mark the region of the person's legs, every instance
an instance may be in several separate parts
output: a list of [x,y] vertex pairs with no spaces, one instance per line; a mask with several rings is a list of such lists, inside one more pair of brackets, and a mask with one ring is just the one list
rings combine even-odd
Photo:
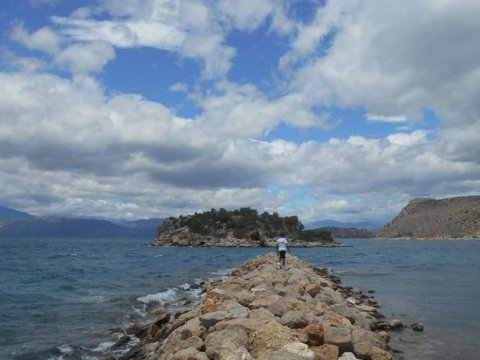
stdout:
[[280,251],[279,253],[280,259],[280,263],[282,267],[285,265],[285,254],[286,252],[284,251]]

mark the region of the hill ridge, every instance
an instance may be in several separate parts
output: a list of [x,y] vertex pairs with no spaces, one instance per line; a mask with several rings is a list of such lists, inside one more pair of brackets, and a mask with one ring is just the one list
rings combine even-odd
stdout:
[[415,198],[410,201],[391,222],[386,224],[378,233],[378,237],[387,238],[437,239],[461,239],[480,238],[480,196],[461,196],[441,199],[425,198]]

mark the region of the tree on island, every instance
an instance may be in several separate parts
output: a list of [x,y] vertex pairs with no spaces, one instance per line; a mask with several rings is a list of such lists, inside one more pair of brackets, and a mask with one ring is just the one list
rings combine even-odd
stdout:
[[158,229],[157,239],[180,231],[185,232],[187,228],[189,233],[198,237],[206,237],[220,240],[229,236],[238,239],[244,239],[258,246],[268,246],[268,241],[277,237],[280,232],[286,233],[289,238],[299,241],[314,242],[335,243],[332,235],[328,232],[321,232],[309,230],[305,230],[303,225],[297,216],[291,216],[281,217],[277,212],[271,213],[265,212],[258,214],[257,210],[247,207],[230,211],[223,208],[217,210],[213,208],[209,211],[201,212],[197,212],[191,215],[175,217],[171,217],[164,222]]

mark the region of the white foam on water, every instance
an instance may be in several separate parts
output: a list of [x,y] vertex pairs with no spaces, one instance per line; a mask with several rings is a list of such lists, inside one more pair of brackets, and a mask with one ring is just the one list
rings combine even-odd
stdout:
[[110,348],[115,342],[113,341],[105,341],[107,342],[103,342],[97,345],[98,346],[90,350],[97,352],[104,352]]
[[180,285],[179,288],[183,290],[189,290],[191,288],[191,284],[187,283],[184,283]]
[[156,302],[162,304],[175,301],[177,298],[177,290],[175,289],[168,289],[168,290],[154,294],[147,294],[146,296],[138,297],[137,300],[146,304],[153,302]]
[[64,354],[70,354],[74,351],[70,346],[66,344],[61,344],[63,345],[57,346],[58,350],[59,350]]
[[84,360],[98,360],[98,357],[90,355],[82,355],[81,359]]
[[145,309],[140,309],[132,305],[131,306],[135,313],[139,315],[141,317],[146,317],[147,315],[147,311],[146,313]]

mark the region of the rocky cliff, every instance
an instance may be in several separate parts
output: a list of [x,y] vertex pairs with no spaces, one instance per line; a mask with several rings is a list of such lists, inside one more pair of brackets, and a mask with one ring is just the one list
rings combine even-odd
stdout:
[[394,218],[392,222],[385,225],[378,233],[378,237],[387,238],[440,239],[465,239],[480,238],[480,196],[468,196],[466,197],[456,197],[437,200],[429,198],[419,198],[411,200],[407,206]]

